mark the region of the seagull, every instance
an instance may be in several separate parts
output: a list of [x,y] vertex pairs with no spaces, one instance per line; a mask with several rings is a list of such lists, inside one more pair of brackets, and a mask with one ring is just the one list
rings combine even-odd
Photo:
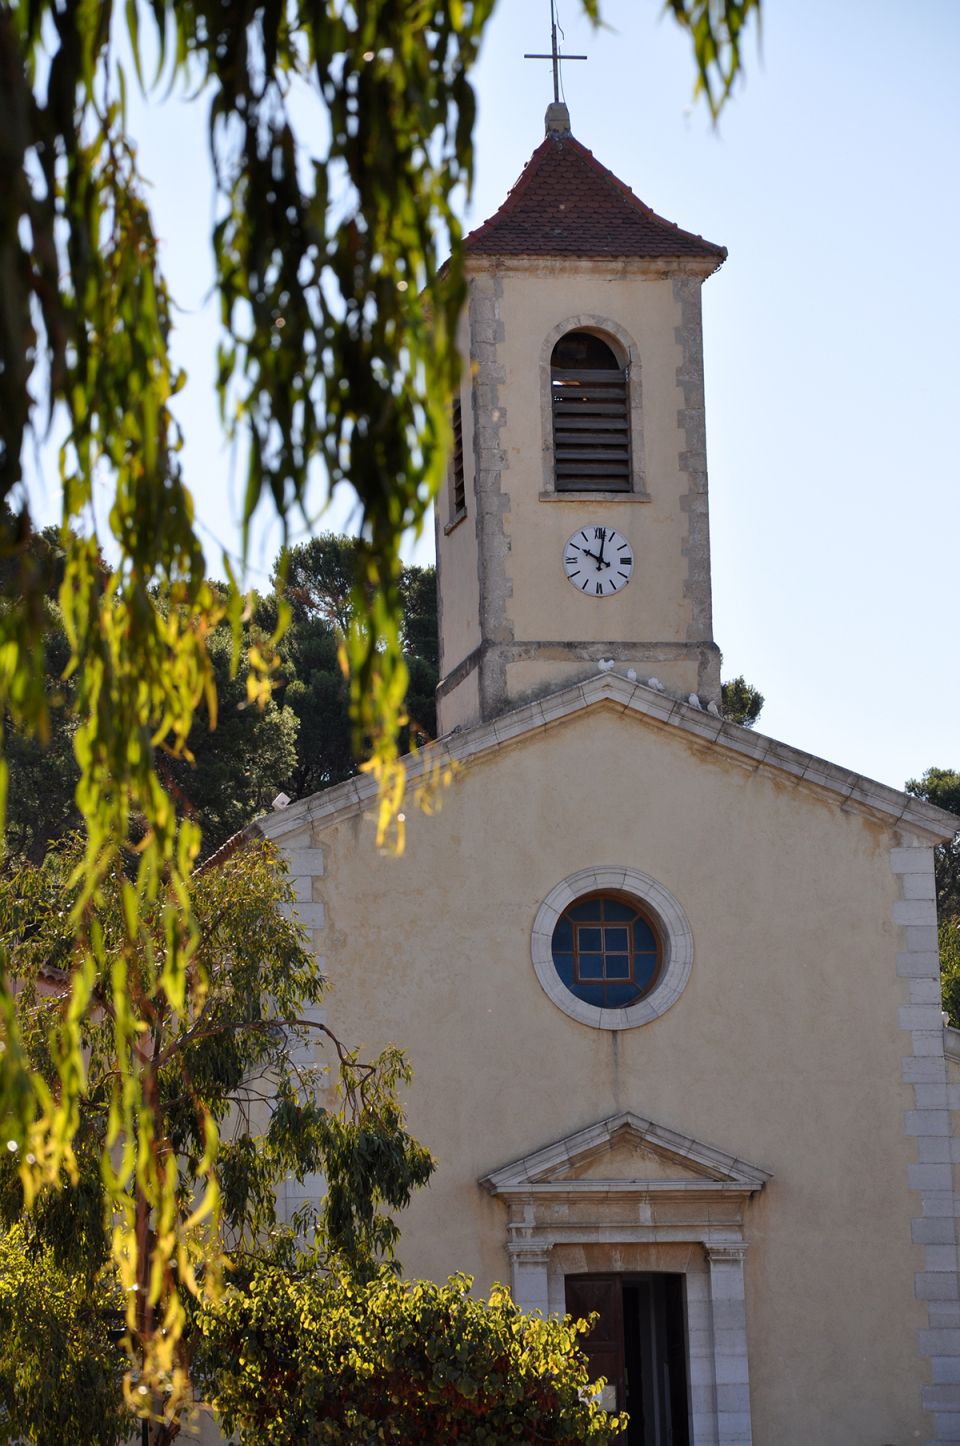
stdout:
[[691,693],[688,698],[688,702],[690,706],[700,709],[701,705],[699,698],[695,693]]
[[663,683],[656,677],[649,677],[647,686],[648,686],[660,692],[666,691],[665,690]]
[[598,670],[604,673],[611,671],[615,666],[615,659],[602,659],[598,661]]
[[632,668],[627,670],[626,676],[629,681],[633,683],[637,682],[637,675],[636,671]]
[[720,711],[716,702],[711,700],[707,705],[707,711],[715,717],[721,717]]

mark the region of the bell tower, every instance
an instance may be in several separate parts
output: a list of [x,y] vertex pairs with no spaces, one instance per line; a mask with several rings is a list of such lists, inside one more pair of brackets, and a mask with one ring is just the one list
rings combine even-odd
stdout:
[[694,693],[705,703],[719,700],[719,651],[713,642],[702,360],[700,285],[724,262],[726,251],[656,215],[571,135],[566,105],[554,103],[547,110],[546,135],[498,212],[465,239],[468,302],[461,324],[462,382],[454,410],[455,449],[445,487],[436,504],[440,634],[439,732],[494,718],[509,708],[595,674],[602,662],[685,698]]

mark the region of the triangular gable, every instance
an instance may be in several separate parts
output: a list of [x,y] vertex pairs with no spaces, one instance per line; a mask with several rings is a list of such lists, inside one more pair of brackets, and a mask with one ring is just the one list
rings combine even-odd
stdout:
[[488,255],[668,258],[703,258],[712,261],[714,270],[726,258],[727,250],[682,229],[654,212],[569,133],[548,136],[537,148],[499,210],[463,240],[466,255]]
[[621,1112],[504,1166],[479,1181],[494,1196],[607,1193],[625,1191],[632,1193],[656,1193],[660,1191],[753,1194],[771,1178],[768,1172],[716,1148],[628,1112]]
[[[814,789],[846,810],[858,810],[903,826],[925,843],[935,844],[952,839],[960,824],[954,816],[918,798],[712,714],[615,672],[607,672],[557,691],[488,721],[449,735],[406,760],[408,783],[415,784],[437,766],[450,762],[463,765],[523,741],[596,708],[606,708],[668,730],[674,729],[750,768],[775,774]],[[256,828],[269,839],[280,839],[314,822],[326,823],[372,807],[377,793],[376,781],[366,774],[312,795],[257,821]]]

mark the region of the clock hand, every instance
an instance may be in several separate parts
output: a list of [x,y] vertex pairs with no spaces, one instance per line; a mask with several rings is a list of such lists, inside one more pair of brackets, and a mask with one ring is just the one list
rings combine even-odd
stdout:
[[603,558],[603,549],[601,546],[601,554],[599,555],[585,548],[581,547],[579,550],[583,555],[588,557],[596,563],[598,571],[604,568],[609,568],[612,564]]
[[600,556],[597,558],[598,568],[609,567],[610,563],[604,560],[604,554],[606,538],[606,533],[604,529],[601,538]]

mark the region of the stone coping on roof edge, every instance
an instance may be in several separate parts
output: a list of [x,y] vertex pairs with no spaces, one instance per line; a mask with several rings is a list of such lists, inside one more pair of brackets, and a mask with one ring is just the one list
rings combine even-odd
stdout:
[[[405,760],[409,782],[415,782],[439,762],[466,763],[599,705],[646,718],[656,725],[675,729],[708,745],[715,745],[748,767],[765,769],[833,796],[842,807],[880,815],[923,835],[928,842],[937,843],[951,839],[960,826],[958,818],[920,799],[733,722],[727,721],[613,671],[566,687],[507,712],[496,719],[449,734]],[[356,777],[292,803],[282,811],[263,814],[253,824],[267,838],[279,838],[312,822],[326,821],[370,806],[376,797],[378,784],[371,777]]]

